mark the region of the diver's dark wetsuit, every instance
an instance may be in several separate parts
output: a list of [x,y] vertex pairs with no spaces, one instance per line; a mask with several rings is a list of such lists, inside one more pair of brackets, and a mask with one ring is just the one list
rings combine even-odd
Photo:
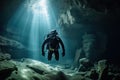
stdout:
[[55,58],[58,62],[59,58],[59,53],[58,49],[60,48],[59,43],[61,44],[63,51],[62,56],[66,55],[65,54],[65,51],[63,42],[62,41],[58,36],[50,34],[52,35],[48,36],[48,38],[43,42],[42,49],[42,55],[45,56],[44,49],[45,44],[47,44],[46,48],[48,51],[48,60],[51,60],[53,52],[55,56]]

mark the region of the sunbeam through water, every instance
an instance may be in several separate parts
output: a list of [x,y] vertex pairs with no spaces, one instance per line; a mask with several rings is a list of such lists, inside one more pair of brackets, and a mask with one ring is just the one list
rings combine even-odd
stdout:
[[[49,30],[56,29],[56,20],[52,10],[50,6],[47,1],[48,0],[26,0],[18,9],[14,15],[10,20],[11,21],[9,21],[7,26],[8,26],[7,30],[11,32],[16,34],[21,35],[21,39],[19,40],[24,41],[26,41],[28,48],[31,52],[30,54],[29,52],[29,57],[33,58],[34,59],[39,59],[41,58],[43,60],[40,53],[41,53],[41,45],[47,33],[51,31]],[[52,20],[49,19],[53,18],[52,19]]]

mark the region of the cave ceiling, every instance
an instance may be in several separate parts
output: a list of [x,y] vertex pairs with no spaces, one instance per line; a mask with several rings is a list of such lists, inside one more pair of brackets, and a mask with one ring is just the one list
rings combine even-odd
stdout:
[[[109,22],[109,21],[114,22],[120,21],[119,20],[120,7],[119,3],[120,4],[119,0],[48,0],[52,7],[55,13],[56,17],[58,21],[58,24],[61,26],[73,26],[73,24],[77,25],[78,24],[95,24],[102,23],[100,24],[104,23],[102,24]],[[18,8],[23,1],[24,0],[0,0],[0,6],[1,4],[0,10],[1,14],[0,12],[0,23],[1,29],[4,29],[4,27],[3,27],[6,23],[13,15],[14,13]],[[27,0],[29,1],[31,0]],[[113,19],[114,17],[114,21]]]

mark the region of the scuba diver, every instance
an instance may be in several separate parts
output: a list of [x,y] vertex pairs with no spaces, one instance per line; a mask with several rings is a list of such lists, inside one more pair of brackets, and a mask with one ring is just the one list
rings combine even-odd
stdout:
[[53,52],[55,56],[55,58],[58,62],[59,58],[59,51],[58,50],[60,47],[59,43],[60,43],[63,51],[62,54],[62,56],[65,56],[65,50],[64,45],[61,39],[57,36],[58,34],[59,33],[55,30],[51,31],[47,36],[47,40],[46,38],[42,45],[42,55],[45,56],[44,47],[46,43],[46,48],[48,51],[48,60],[51,60]]

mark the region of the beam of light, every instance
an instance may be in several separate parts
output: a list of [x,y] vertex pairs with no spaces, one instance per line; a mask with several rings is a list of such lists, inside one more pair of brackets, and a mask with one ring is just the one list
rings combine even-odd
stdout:
[[[50,24],[51,26],[49,15],[47,9],[47,4],[45,0],[38,0],[34,2],[35,3],[30,4],[26,3],[26,1],[21,4],[12,17],[9,21],[7,25],[7,31],[8,31],[18,36],[20,36],[18,40],[22,42],[26,42],[25,43],[28,47],[28,48],[31,52],[28,57],[30,57],[36,59],[36,58],[39,59],[43,59],[43,60],[46,58],[42,57],[41,56],[41,45],[43,41],[46,34],[50,31],[51,27]],[[36,11],[39,12],[41,13],[36,13]],[[38,6],[38,8],[34,8],[36,7]],[[40,8],[42,9],[39,9]]]
[[49,18],[48,14],[49,16],[47,9],[47,5],[45,0],[39,0],[33,4],[31,8],[33,14],[33,18],[31,24],[30,32],[29,39],[29,48],[33,50],[33,54],[32,52],[33,55],[30,55],[34,58],[39,58],[40,55],[41,57],[41,50],[40,52],[41,46],[41,45],[44,39],[43,39],[46,34],[50,29],[50,24],[49,20],[50,22]]
[[32,9],[34,13],[38,14],[42,13],[47,15],[47,11],[46,0],[42,0],[38,2],[36,2],[36,3],[32,5]]
[[[31,52],[28,57],[36,59],[40,59],[42,61],[46,61],[47,59],[46,60],[43,56],[42,58],[41,51],[41,46],[47,33],[51,31],[50,30],[59,28],[58,27],[58,25],[56,25],[57,21],[55,17],[54,13],[52,9],[47,2],[49,0],[29,0],[29,3],[28,1],[27,3],[28,0],[26,0],[18,9],[15,13],[13,17],[10,20],[7,25],[7,30],[15,34],[17,34],[17,36],[21,36],[20,37],[19,41],[24,42],[27,46],[28,48]],[[56,30],[59,32],[61,31]]]

